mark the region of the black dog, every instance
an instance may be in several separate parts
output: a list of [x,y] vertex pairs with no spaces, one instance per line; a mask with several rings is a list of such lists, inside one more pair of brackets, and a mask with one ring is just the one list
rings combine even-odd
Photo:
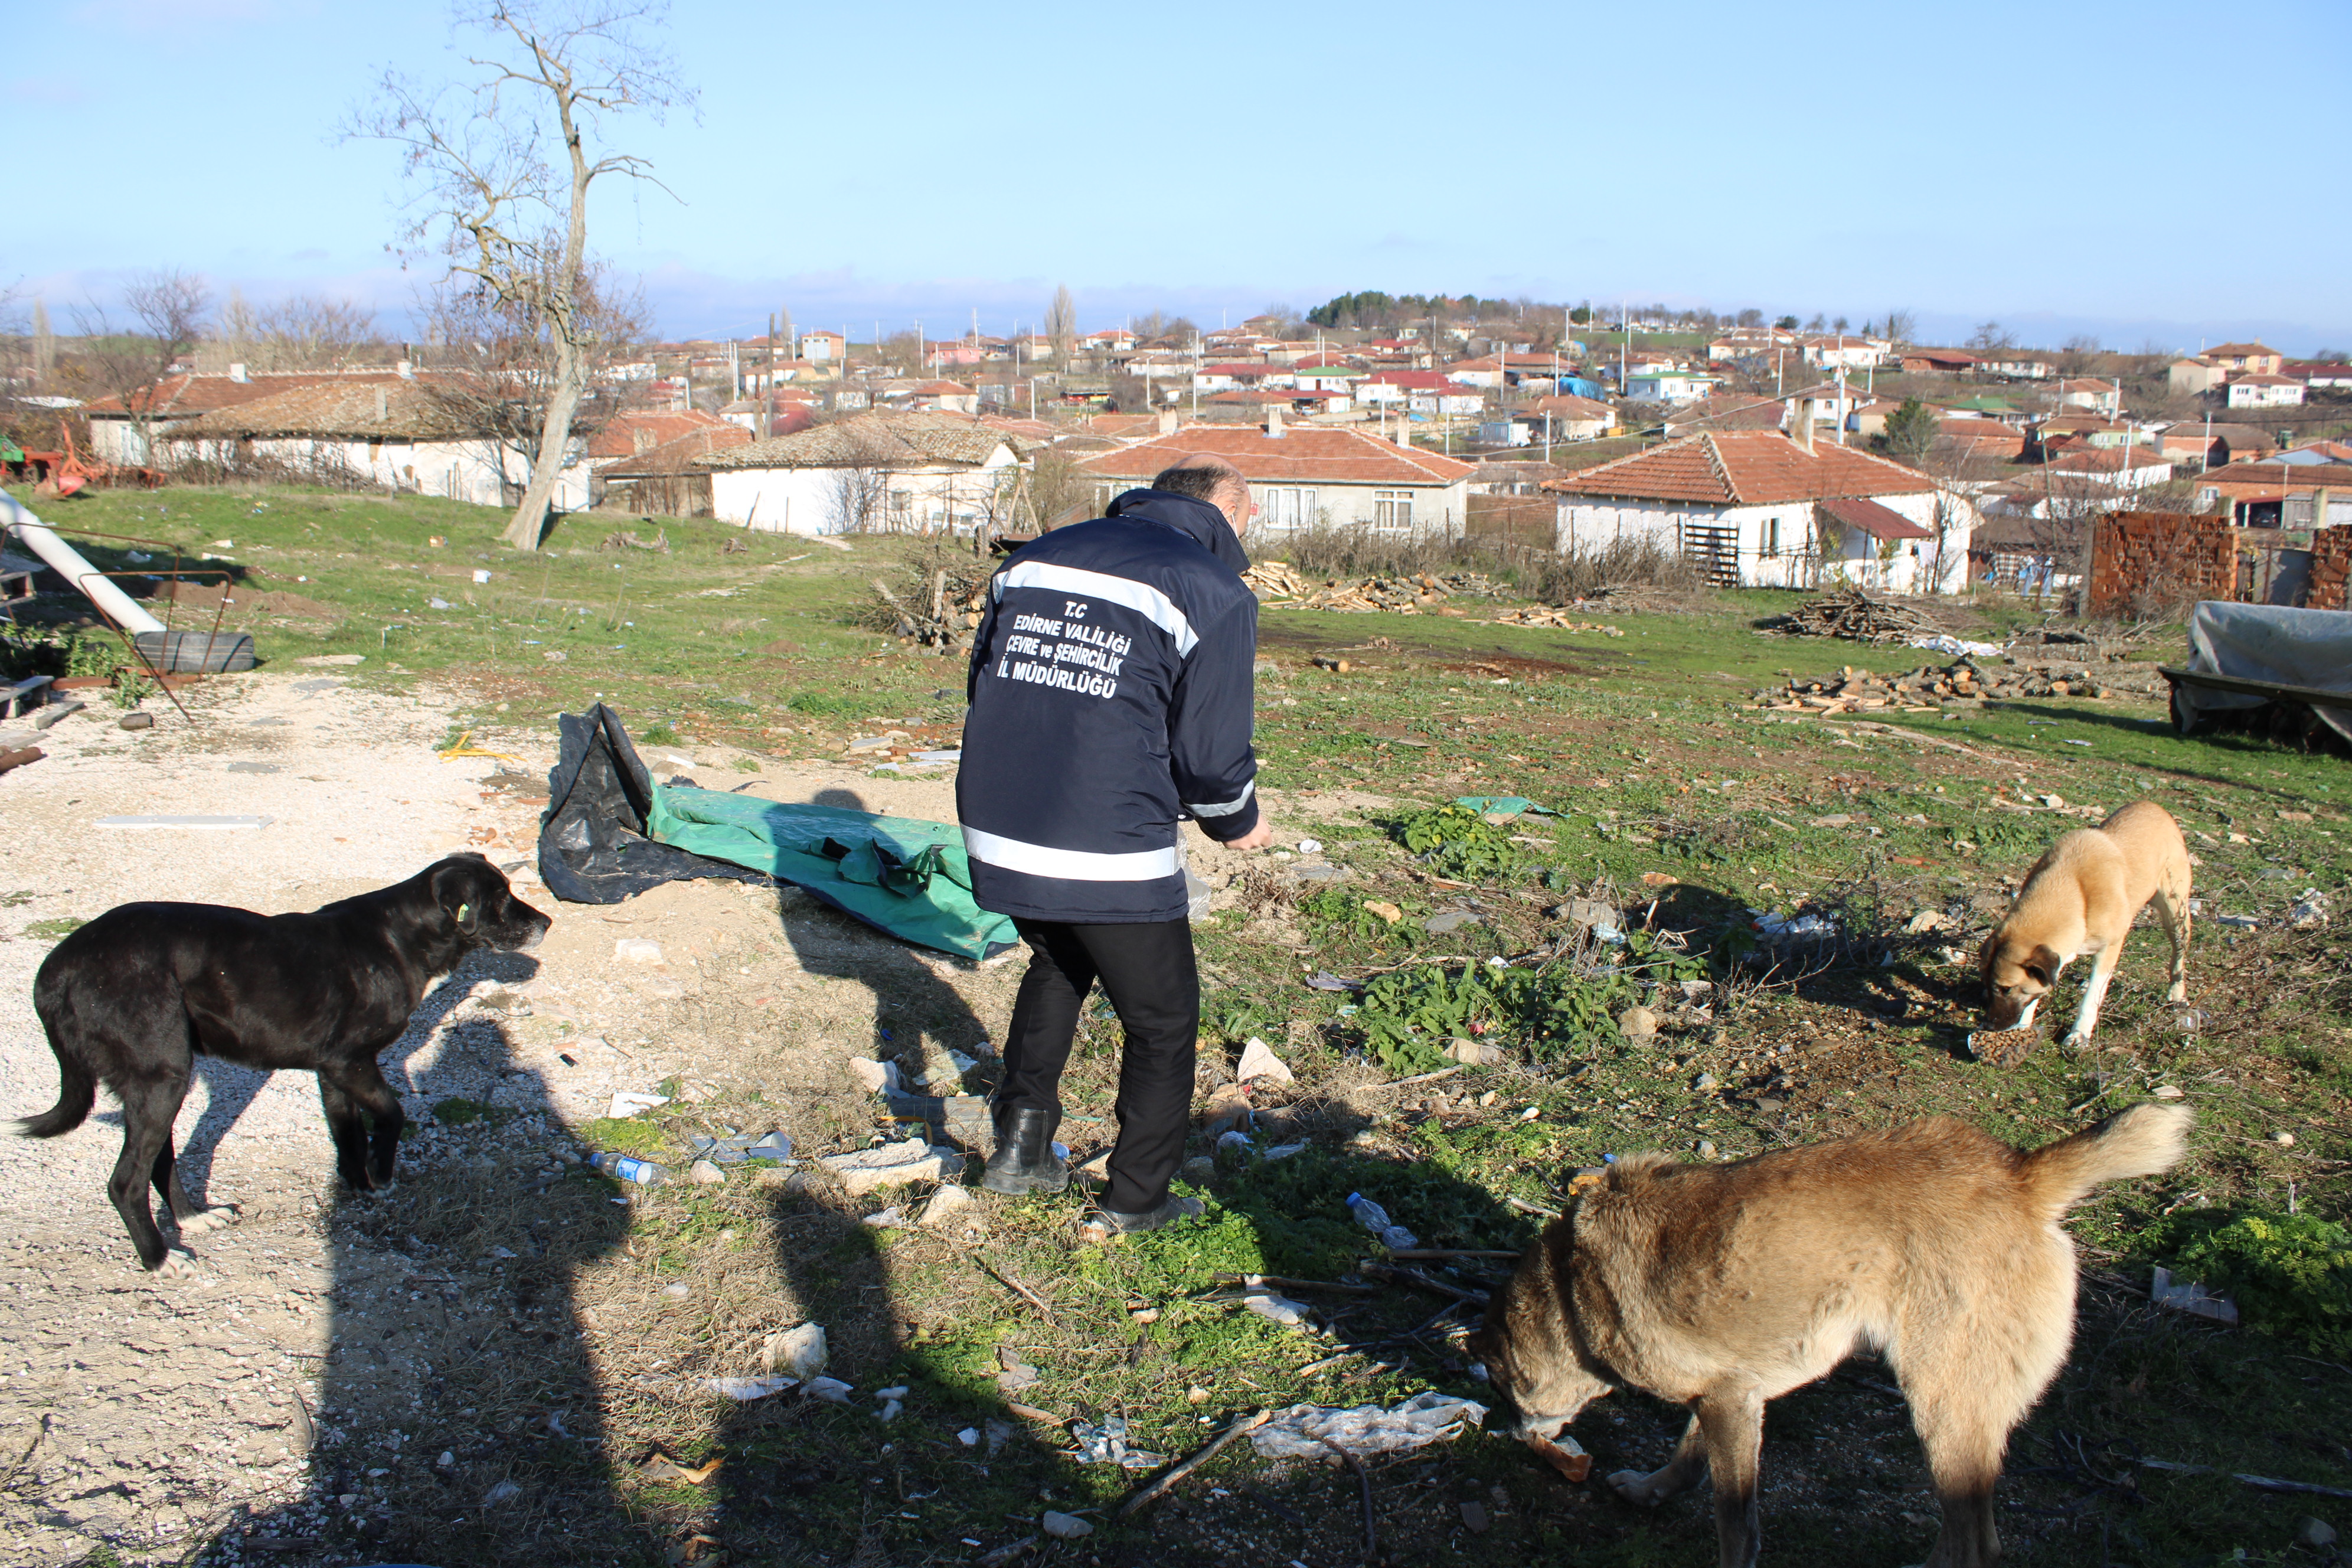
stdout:
[[[61,1093],[54,1110],[18,1123],[25,1136],[55,1138],[82,1123],[100,1081],[122,1101],[125,1140],[108,1190],[145,1268],[182,1273],[189,1255],[166,1246],[151,1213],[147,1183],[166,1200],[184,1237],[211,1227],[217,1218],[189,1202],[176,1173],[173,1131],[198,1053],[257,1068],[315,1070],[342,1179],[356,1190],[390,1186],[404,1113],[377,1065],[377,1054],[398,1039],[429,984],[478,947],[518,952],[536,945],[552,921],[512,896],[507,879],[479,854],[452,855],[403,883],[305,912],[268,917],[225,906],[152,902],[121,905],[66,937],[44,962],[36,979],[35,1005],[60,1066]],[[373,1144],[360,1112],[373,1120]]]

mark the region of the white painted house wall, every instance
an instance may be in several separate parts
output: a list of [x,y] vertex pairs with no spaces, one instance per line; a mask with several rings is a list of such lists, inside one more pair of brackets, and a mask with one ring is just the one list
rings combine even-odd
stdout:
[[[1684,548],[1685,525],[1737,529],[1738,573],[1742,587],[1809,587],[1812,581],[1811,553],[1816,547],[1815,507],[1811,501],[1721,507],[1695,503],[1563,496],[1559,502],[1555,548],[1599,551],[1619,542],[1650,541],[1678,555]],[[1941,581],[1929,580],[1937,549],[1935,540],[1895,540],[1892,559],[1880,559],[1880,541],[1847,529],[1835,558],[1822,561],[1819,578],[1824,583],[1844,580],[1876,589],[1902,594],[1955,593],[1966,584],[1967,549],[1978,515],[1964,497],[1946,497],[1946,514],[1953,520],[1945,536]],[[1933,491],[1869,499],[1931,531],[1936,526],[1937,497]]]
[[[718,520],[745,526],[754,531],[814,535],[840,531],[835,513],[836,476],[845,470],[829,467],[712,469],[713,514]],[[906,497],[903,508],[888,509],[893,525],[937,528],[950,524],[958,531],[970,531],[1001,483],[1010,483],[1010,476],[999,477],[1002,470],[1019,466],[1009,447],[999,446],[983,466],[947,465],[887,469],[885,491]]]
[[[328,437],[291,437],[256,439],[250,442],[158,440],[172,447],[176,456],[228,465],[257,461],[278,464],[294,470],[340,471],[388,489],[495,506],[511,505],[500,477],[518,488],[530,480],[529,465],[518,455],[485,442],[431,442],[348,440]],[[576,457],[560,469],[553,506],[565,510],[584,509],[589,503],[589,467]]]

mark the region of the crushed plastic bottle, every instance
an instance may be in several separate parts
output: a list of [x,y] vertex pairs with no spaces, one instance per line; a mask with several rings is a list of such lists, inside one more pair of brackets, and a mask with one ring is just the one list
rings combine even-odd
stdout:
[[1272,1458],[1322,1459],[1333,1446],[1359,1457],[1408,1450],[1455,1438],[1468,1426],[1482,1425],[1488,1407],[1477,1402],[1428,1391],[1389,1410],[1374,1404],[1347,1409],[1300,1404],[1282,1411],[1250,1433],[1250,1441],[1262,1457]]
[[1360,1225],[1378,1237],[1391,1251],[1412,1249],[1418,1247],[1418,1237],[1408,1229],[1393,1223],[1381,1206],[1356,1193],[1350,1193],[1344,1201]]
[[595,1169],[619,1181],[648,1185],[662,1184],[669,1174],[664,1168],[650,1162],[613,1152],[594,1153],[589,1162]]

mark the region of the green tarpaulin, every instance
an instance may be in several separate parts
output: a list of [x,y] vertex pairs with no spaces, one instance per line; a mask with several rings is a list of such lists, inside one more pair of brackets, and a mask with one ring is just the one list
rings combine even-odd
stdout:
[[1011,919],[982,910],[973,901],[970,869],[960,829],[953,825],[896,817],[829,805],[782,803],[692,787],[655,785],[648,819],[649,835],[659,843],[773,876],[907,942],[971,959],[986,958],[1019,942]]

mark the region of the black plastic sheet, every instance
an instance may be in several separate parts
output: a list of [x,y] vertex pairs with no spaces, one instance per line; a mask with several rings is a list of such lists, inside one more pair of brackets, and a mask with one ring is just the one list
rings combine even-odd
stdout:
[[600,702],[583,714],[559,716],[559,759],[550,776],[550,803],[542,817],[539,844],[540,875],[551,894],[564,902],[614,905],[649,889],[672,880],[718,878],[771,886],[773,877],[658,843],[646,835],[653,798],[651,776],[638,757],[618,716]]

